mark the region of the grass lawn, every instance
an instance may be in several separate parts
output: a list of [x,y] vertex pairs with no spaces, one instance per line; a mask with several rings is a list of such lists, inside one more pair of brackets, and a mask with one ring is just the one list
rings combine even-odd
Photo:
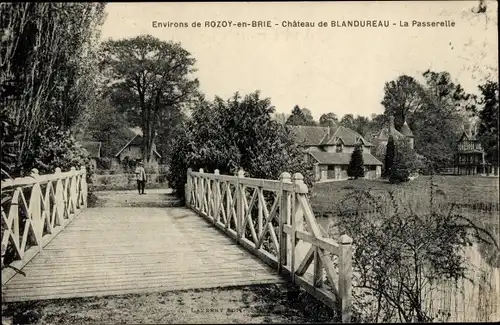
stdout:
[[[445,203],[450,203],[470,205],[479,204],[497,204],[496,208],[480,206],[462,206],[454,208],[455,212],[470,219],[478,226],[487,230],[496,240],[500,245],[500,218],[498,209],[499,197],[499,179],[491,177],[465,176],[434,176],[433,181],[436,186],[434,191],[444,194]],[[326,229],[336,223],[338,207],[347,194],[355,189],[369,190],[374,196],[392,190],[404,191],[410,199],[427,200],[430,189],[431,176],[421,176],[416,179],[402,184],[391,184],[386,180],[368,180],[360,179],[316,184],[313,189],[311,197],[312,206],[319,223]],[[485,244],[480,244],[480,252],[488,261],[492,265],[500,266],[500,252],[493,246]]]
[[[370,189],[374,194],[391,190],[402,190],[410,194],[429,193],[431,176],[421,176],[416,179],[402,184],[391,184],[386,180],[381,179],[375,180],[367,180],[361,179],[315,184],[312,192],[311,201],[314,210],[317,216],[321,216],[326,213],[331,213],[335,211],[338,205],[351,189]],[[442,191],[445,195],[447,201],[451,203],[470,203],[468,204],[481,203],[490,204],[499,202],[499,179],[491,177],[461,176],[434,176],[433,181],[437,186],[435,191]]]

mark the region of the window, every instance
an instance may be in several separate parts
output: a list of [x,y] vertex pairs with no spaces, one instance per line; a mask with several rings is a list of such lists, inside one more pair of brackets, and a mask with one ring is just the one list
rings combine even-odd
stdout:
[[343,152],[343,148],[342,144],[337,144],[336,147],[336,153],[341,153]]

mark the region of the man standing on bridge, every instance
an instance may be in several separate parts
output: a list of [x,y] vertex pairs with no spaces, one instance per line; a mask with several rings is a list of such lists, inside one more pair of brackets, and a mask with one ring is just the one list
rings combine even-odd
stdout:
[[145,194],[144,192],[146,179],[146,175],[145,170],[143,166],[143,162],[141,161],[140,161],[135,171],[138,187],[139,194]]

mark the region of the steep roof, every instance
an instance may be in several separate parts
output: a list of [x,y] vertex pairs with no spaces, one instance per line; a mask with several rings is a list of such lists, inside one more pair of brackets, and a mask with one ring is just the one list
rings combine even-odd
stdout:
[[409,127],[408,123],[405,121],[402,127],[400,132],[405,136],[408,137],[412,137],[414,136],[410,128]]
[[295,135],[297,142],[303,145],[308,146],[335,145],[340,142],[347,146],[355,146],[359,141],[363,142],[365,146],[374,146],[358,133],[350,129],[343,126],[338,125],[333,127],[303,126],[290,126],[290,128]]
[[[338,165],[348,165],[351,158],[351,153],[341,153],[319,152],[311,152],[309,153],[319,164]],[[378,159],[369,153],[363,153],[364,165],[383,165]]]
[[[136,134],[115,156],[116,157],[118,157],[127,147],[132,146],[141,146],[143,141],[143,137],[141,135],[137,134]],[[153,151],[160,159],[161,157],[161,155],[157,152],[156,147],[157,146],[154,146]]]
[[469,141],[478,141],[478,140],[475,135],[471,134],[470,132],[464,131],[462,134],[462,135],[459,140],[459,142],[463,141],[465,139]]
[[325,138],[321,144],[324,145],[335,145],[341,140],[345,146],[354,146],[361,141],[366,146],[374,146],[365,139],[358,133],[349,128],[342,126],[338,126],[338,127],[329,138],[330,139]]
[[86,149],[91,157],[94,158],[100,158],[101,142],[93,141],[81,141],[80,144],[81,142],[82,147]]
[[[379,140],[388,140],[389,138],[389,130],[388,126],[384,126],[377,134],[376,132],[375,138]],[[401,133],[395,129],[393,131],[393,135],[395,139],[402,139],[406,137]]]
[[319,145],[324,137],[328,134],[328,128],[324,127],[312,126],[290,126],[291,131],[295,134],[295,140],[299,143],[303,145]]

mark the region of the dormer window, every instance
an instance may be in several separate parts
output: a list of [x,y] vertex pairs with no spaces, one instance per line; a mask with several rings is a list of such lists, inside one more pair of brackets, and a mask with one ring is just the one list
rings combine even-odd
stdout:
[[338,143],[336,146],[336,153],[342,153],[343,151],[343,147],[341,143]]

